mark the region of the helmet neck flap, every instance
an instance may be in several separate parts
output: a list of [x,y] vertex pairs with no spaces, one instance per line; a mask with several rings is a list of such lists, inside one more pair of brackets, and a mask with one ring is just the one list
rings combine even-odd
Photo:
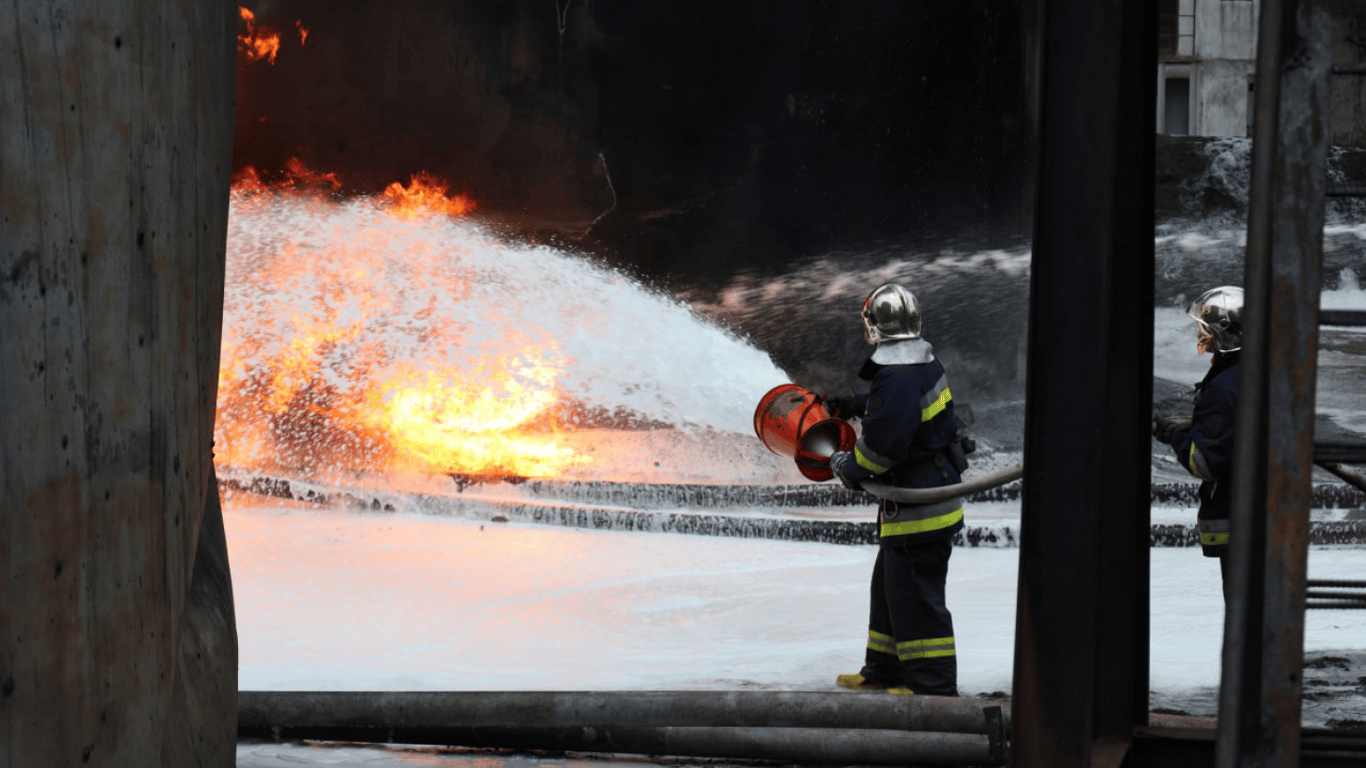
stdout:
[[879,343],[871,357],[872,361],[880,365],[899,365],[928,363],[935,359],[932,344],[922,339],[909,339]]

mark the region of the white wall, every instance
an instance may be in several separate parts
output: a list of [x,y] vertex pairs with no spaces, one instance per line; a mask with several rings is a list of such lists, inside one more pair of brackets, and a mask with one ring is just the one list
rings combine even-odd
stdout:
[[1180,12],[1193,11],[1193,51],[1188,57],[1181,49],[1175,59],[1158,65],[1158,130],[1165,133],[1166,79],[1175,76],[1188,76],[1190,80],[1189,134],[1206,136],[1248,136],[1249,86],[1255,67],[1257,24],[1260,0],[1181,0]]
[[[1175,56],[1166,56],[1157,68],[1158,85],[1157,130],[1166,134],[1167,78],[1189,77],[1190,87],[1188,134],[1219,137],[1249,135],[1249,116],[1252,101],[1249,86],[1254,80],[1260,0],[1178,0],[1178,11],[1183,15],[1179,32],[1181,36]],[[1366,146],[1366,77],[1340,76],[1332,78],[1330,112],[1333,145]],[[1341,63],[1366,62],[1366,0],[1322,0],[1335,23],[1333,60]]]
[[1260,4],[1258,0],[1196,0],[1195,17],[1195,56],[1200,59],[1233,59],[1254,60],[1256,53],[1256,37],[1257,15]]
[[1192,135],[1224,137],[1248,135],[1249,111],[1249,84],[1254,68],[1254,61],[1216,59],[1201,62],[1193,68],[1192,95],[1194,106],[1192,117]]

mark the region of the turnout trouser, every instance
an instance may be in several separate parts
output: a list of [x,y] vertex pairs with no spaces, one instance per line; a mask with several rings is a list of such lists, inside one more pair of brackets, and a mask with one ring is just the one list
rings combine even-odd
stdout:
[[957,696],[957,667],[952,618],[944,600],[948,563],[952,550],[951,538],[926,543],[880,546],[873,571],[870,593],[869,637],[865,663],[894,679],[900,676],[916,694]]

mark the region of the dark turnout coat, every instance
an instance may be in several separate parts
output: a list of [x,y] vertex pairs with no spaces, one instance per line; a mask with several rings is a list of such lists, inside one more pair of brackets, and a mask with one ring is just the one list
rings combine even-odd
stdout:
[[[853,453],[853,463],[845,473],[856,482],[872,478],[891,485],[910,488],[930,488],[960,483],[960,475],[947,459],[944,451],[957,434],[952,397],[943,366],[936,358],[925,363],[886,365],[869,362],[860,375],[872,381],[869,393],[859,398],[856,406],[863,428]],[[963,499],[957,498],[925,505],[883,500],[880,504],[880,542],[885,546],[933,541],[951,537],[963,528]]]
[[1207,376],[1197,385],[1191,427],[1174,431],[1170,442],[1178,461],[1194,476],[1200,478],[1198,524],[1201,544],[1205,556],[1217,557],[1227,554],[1231,497],[1230,479],[1235,444],[1234,433],[1238,388],[1239,352],[1217,352]]

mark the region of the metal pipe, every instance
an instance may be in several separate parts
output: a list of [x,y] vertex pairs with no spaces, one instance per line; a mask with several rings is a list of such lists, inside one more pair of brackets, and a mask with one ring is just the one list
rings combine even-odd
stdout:
[[1008,704],[996,700],[924,696],[867,695],[843,693],[759,691],[521,692],[353,692],[245,691],[239,692],[239,721],[243,727],[449,727],[531,727],[564,728],[587,726],[688,727],[861,728],[987,734],[993,729],[987,711],[997,707],[1008,713]]
[[1004,763],[1007,703],[992,700],[802,692],[267,692],[239,692],[239,736],[563,750],[742,759],[774,759],[813,764],[870,764],[983,765]]
[[[992,760],[990,743],[986,735],[878,730],[726,727],[673,727],[643,728],[608,726],[586,726],[566,729],[457,727],[436,729],[370,728],[284,728],[272,734],[277,738],[372,743],[426,744],[484,749],[544,750],[666,756],[670,757],[778,760],[805,765],[831,764],[836,765],[1000,765],[1002,760]],[[241,734],[264,736],[244,729]]]
[[953,485],[930,488],[903,488],[870,481],[861,484],[864,490],[878,497],[900,502],[919,503],[929,503],[988,490],[1020,479],[1025,471],[1022,463],[983,477]]

